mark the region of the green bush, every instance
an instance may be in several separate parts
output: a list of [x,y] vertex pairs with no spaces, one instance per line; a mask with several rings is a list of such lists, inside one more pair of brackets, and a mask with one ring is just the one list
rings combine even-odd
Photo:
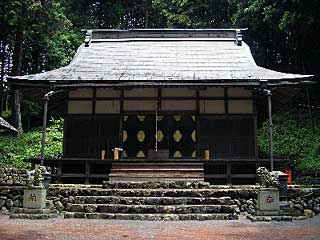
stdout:
[[[41,134],[41,128],[40,127],[32,129],[32,130],[21,135],[20,137],[16,138],[15,137],[6,135],[0,136],[0,166],[8,166],[20,168],[25,168],[31,165],[24,160],[35,158],[40,158]],[[47,135],[45,149],[45,158],[53,158],[60,157],[62,153],[63,127],[63,119],[51,119],[49,126],[46,131]]]
[[[320,122],[318,118],[314,118],[315,134],[312,134],[312,121],[308,118],[302,118],[295,114],[289,113],[278,113],[273,116],[273,129],[274,151],[275,157],[280,158],[297,160],[297,169],[303,173],[312,174],[320,174]],[[262,127],[259,131],[258,140],[261,154],[268,157],[269,147],[269,121],[264,122]]]

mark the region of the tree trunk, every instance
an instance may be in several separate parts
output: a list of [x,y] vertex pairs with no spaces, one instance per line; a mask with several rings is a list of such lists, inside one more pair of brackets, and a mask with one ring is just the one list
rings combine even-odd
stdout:
[[18,29],[16,34],[15,41],[13,57],[13,62],[12,75],[15,76],[20,76],[22,72],[22,68],[23,50],[23,31],[20,27],[20,29]]
[[1,69],[0,87],[0,115],[4,108],[4,83],[5,69],[6,51],[6,40],[3,40],[1,41],[2,45],[2,52]]
[[[15,40],[15,44],[13,56],[13,64],[12,75],[15,76],[20,76],[22,72],[23,47],[23,29],[19,28],[17,31]],[[22,124],[21,119],[21,109],[20,105],[21,99],[21,94],[19,89],[14,89],[12,93],[12,98],[13,98],[12,102],[13,120],[13,125],[18,131],[18,135],[22,134],[23,132]]]
[[13,104],[12,102],[13,115],[13,125],[18,131],[18,136],[22,134],[23,132],[21,117],[21,103],[20,105],[21,99],[21,93],[19,89],[14,89],[12,92]]

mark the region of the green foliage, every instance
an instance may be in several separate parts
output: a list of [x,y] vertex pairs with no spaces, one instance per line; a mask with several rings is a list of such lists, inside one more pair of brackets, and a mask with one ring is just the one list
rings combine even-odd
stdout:
[[320,29],[320,19],[318,15],[320,8],[319,0],[301,1],[288,1],[280,0],[276,1],[264,0],[230,0],[230,2],[233,14],[232,19],[234,26],[239,27],[248,27],[248,31],[246,35],[247,42],[251,45],[252,49],[256,55],[256,59],[259,64],[277,70],[304,73],[319,73],[319,68],[315,64],[318,58],[320,49],[320,45],[314,36],[317,36]]
[[80,33],[73,30],[67,30],[67,31],[56,34],[53,38],[48,40],[48,50],[47,54],[48,64],[48,69],[55,69],[66,65],[70,62],[74,55],[77,49],[77,48],[81,43],[83,41],[82,36]]
[[318,174],[320,174],[320,138],[319,135],[315,142],[314,141],[309,150],[303,158],[298,163],[298,170],[304,171],[303,172],[307,175],[311,173]]
[[[318,118],[314,121],[317,132],[316,130],[314,137],[312,134],[312,124],[310,119],[300,119],[296,115],[288,113],[281,113],[273,116],[273,129],[274,151],[275,157],[280,158],[297,160],[297,166],[298,170],[310,173],[308,174],[320,173],[320,122]],[[268,156],[269,148],[269,121],[265,121],[259,132],[258,138],[259,142],[260,150],[263,155]]]
[[213,1],[207,0],[197,0],[193,1],[189,0],[152,0],[152,7],[154,11],[160,14],[160,25],[161,27],[204,28],[211,28],[215,27],[217,28],[230,27],[231,23],[229,13],[230,6],[228,1],[222,0]]
[[2,111],[0,116],[4,119],[7,120],[9,120],[10,119],[12,115],[12,111],[10,110],[6,110]]
[[29,99],[22,99],[21,103],[22,113],[23,118],[25,115],[34,116],[40,115],[42,112],[42,107],[36,102]]
[[[17,138],[10,136],[6,135],[0,136],[0,166],[9,166],[21,168],[30,166],[24,160],[35,158],[40,158],[41,134],[41,128],[35,128],[30,131],[23,134]],[[62,153],[63,127],[63,119],[51,119],[49,127],[47,129],[47,135],[45,149],[45,158],[53,158],[60,157]]]

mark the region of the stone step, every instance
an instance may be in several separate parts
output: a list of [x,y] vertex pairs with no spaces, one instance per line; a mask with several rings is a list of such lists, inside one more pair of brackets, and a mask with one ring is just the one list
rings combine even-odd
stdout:
[[235,205],[137,205],[115,204],[72,204],[68,210],[70,212],[83,212],[92,213],[96,212],[103,213],[135,213],[139,214],[143,213],[158,214],[201,214],[224,213],[235,213],[239,208]]
[[155,182],[157,181],[152,181],[148,182],[148,181],[143,182],[125,181],[127,182],[119,181],[114,181],[112,182],[108,181],[104,181],[103,184],[103,188],[110,189],[203,189],[207,189],[215,186],[210,185],[208,182],[200,181],[196,182],[192,181],[192,182],[182,180],[183,181],[161,181]]
[[295,217],[289,216],[258,216],[248,215],[247,218],[253,222],[264,222],[277,221],[281,221],[290,222],[295,219],[293,218]]
[[59,194],[63,197],[76,196],[111,196],[134,197],[231,197],[233,200],[239,196],[244,196],[248,198],[256,198],[256,193],[254,189],[112,189],[90,188],[72,188],[74,189],[66,188],[51,188],[48,195],[53,196]]
[[109,176],[109,181],[112,182],[117,181],[130,182],[132,181],[139,182],[156,181],[154,182],[163,181],[178,181],[176,182],[183,181],[196,182],[204,180],[203,179],[203,177],[197,177],[199,176],[193,177],[178,177],[180,178],[174,177],[163,177],[145,176],[140,177],[130,176],[124,176],[120,174],[119,176],[114,176],[114,175],[110,177],[110,175]]
[[158,172],[173,172],[180,171],[189,172],[187,171],[194,172],[203,171],[203,169],[201,168],[189,167],[191,168],[181,167],[177,167],[173,168],[165,166],[161,167],[153,168],[155,167],[146,166],[132,167],[124,166],[126,167],[113,168],[112,171],[115,172],[125,171],[130,172]]
[[146,169],[144,168],[155,169],[157,168],[162,169],[191,169],[189,168],[202,169],[204,164],[200,163],[156,163],[123,163],[119,164],[117,163],[113,163],[112,166],[112,168],[117,169],[127,168],[128,169],[137,168],[141,168]]
[[112,165],[115,166],[174,166],[180,167],[178,166],[203,166],[203,163],[198,161],[192,161],[192,159],[189,160],[191,161],[187,161],[179,159],[166,159],[154,160],[150,161],[135,159],[136,160],[132,159],[133,160],[127,161],[122,160],[115,162],[117,161],[112,162]]
[[57,210],[53,209],[38,209],[24,208],[20,208],[15,207],[11,208],[11,210],[12,213],[17,213],[17,214],[21,213],[32,214],[56,214],[58,213]]
[[196,178],[203,179],[204,175],[204,174],[203,170],[196,169],[196,170],[192,169],[174,170],[150,169],[115,169],[117,170],[112,169],[109,178],[117,177],[128,178],[135,178],[139,177],[142,178],[146,178],[146,181],[151,181],[147,178],[153,179],[162,178],[174,179],[175,178],[183,178],[187,180],[189,178]]
[[172,162],[143,162],[145,163],[137,162],[123,162],[121,163],[113,163],[109,177],[109,180],[114,181],[122,180],[123,181],[130,181],[134,180],[139,181],[161,181],[183,179],[192,181],[197,180],[204,180],[204,168],[202,163],[188,163],[182,162],[178,164],[172,164]]
[[66,212],[64,215],[65,218],[77,218],[100,219],[105,219],[128,220],[134,220],[157,221],[163,220],[167,221],[188,220],[197,220],[201,221],[208,220],[236,220],[240,217],[234,213],[230,214],[130,214],[114,213],[116,214],[108,213],[94,213],[74,212]]
[[72,199],[72,203],[81,204],[117,204],[140,205],[138,204],[147,205],[188,205],[192,204],[197,205],[201,204],[218,205],[229,205],[234,204],[234,201],[229,197],[214,198],[214,197],[210,198],[196,197],[193,198],[189,197],[130,197],[108,196],[76,196]]
[[24,219],[41,220],[46,219],[57,218],[59,215],[56,213],[40,214],[23,213],[12,213],[11,215],[10,213],[10,218],[13,219]]

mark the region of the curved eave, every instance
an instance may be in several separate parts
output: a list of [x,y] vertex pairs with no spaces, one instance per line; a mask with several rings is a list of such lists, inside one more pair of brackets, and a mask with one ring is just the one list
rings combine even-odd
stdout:
[[141,86],[139,87],[148,86],[148,87],[155,86],[223,86],[261,86],[261,80],[267,80],[267,84],[270,86],[280,86],[301,85],[316,84],[317,82],[313,80],[313,75],[299,75],[294,78],[272,79],[250,79],[248,82],[248,79],[211,79],[189,80],[137,80],[133,81],[119,80],[64,80],[49,80],[51,81],[43,80],[30,80],[23,78],[19,78],[15,77],[10,79],[9,81],[12,86],[21,87],[35,87],[46,88],[48,87],[57,88],[90,87],[126,87]]

